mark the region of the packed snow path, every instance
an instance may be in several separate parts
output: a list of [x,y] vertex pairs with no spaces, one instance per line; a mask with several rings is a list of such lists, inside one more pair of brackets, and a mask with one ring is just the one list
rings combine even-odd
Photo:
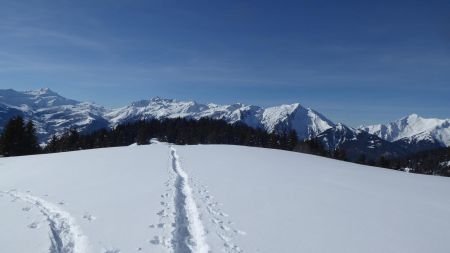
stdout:
[[171,168],[176,175],[175,184],[174,182],[175,192],[174,200],[175,212],[175,228],[173,232],[173,249],[175,253],[208,253],[209,248],[205,241],[205,233],[203,225],[199,217],[199,213],[193,195],[192,187],[189,184],[189,178],[187,173],[182,168],[177,154],[175,148],[170,147]]
[[50,253],[86,253],[86,239],[76,224],[73,217],[68,213],[62,210],[55,205],[48,202],[40,198],[27,194],[12,190],[5,192],[0,192],[9,195],[13,198],[30,204],[39,209],[40,212],[44,215],[48,222],[50,230]]

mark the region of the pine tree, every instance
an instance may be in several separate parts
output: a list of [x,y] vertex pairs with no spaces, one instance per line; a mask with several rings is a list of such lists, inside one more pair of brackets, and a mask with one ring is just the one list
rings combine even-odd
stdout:
[[36,135],[36,131],[32,122],[30,121],[26,124],[21,116],[10,119],[6,125],[3,133],[1,137],[0,146],[1,153],[5,156],[15,156],[35,154],[39,152],[40,148],[38,144]]
[[2,139],[1,144],[2,144],[1,151],[4,156],[12,156],[21,155],[24,153],[23,144],[23,139],[25,130],[24,129],[24,122],[22,117],[16,117],[9,120],[5,127],[4,131],[1,138]]
[[377,162],[376,165],[380,167],[386,168],[390,168],[390,162],[385,156],[381,156]]
[[358,158],[357,157],[356,163],[362,164],[366,164],[367,162],[367,160],[365,154],[361,153]]
[[137,137],[136,136],[136,141],[138,145],[144,145],[149,144],[150,133],[148,132],[150,131],[146,125],[145,124],[141,124],[138,130]]
[[269,134],[268,143],[268,147],[272,148],[276,148],[275,149],[280,147],[280,145],[278,144],[280,144],[278,136],[273,132]]
[[49,142],[46,146],[44,150],[45,153],[54,153],[59,152],[61,151],[59,147],[59,139],[55,136],[57,135],[53,135]]
[[290,150],[294,150],[297,145],[298,141],[297,132],[294,130],[290,130],[287,137],[287,149]]
[[71,150],[76,150],[80,149],[80,136],[77,130],[76,129],[72,129],[69,131],[68,142],[68,146],[70,149]]
[[344,149],[337,149],[333,152],[332,157],[339,160],[347,161],[347,157],[346,153]]
[[28,155],[32,154],[36,154],[40,152],[40,146],[39,146],[36,134],[36,130],[34,126],[34,124],[30,119],[26,125],[24,130],[24,144],[25,154]]

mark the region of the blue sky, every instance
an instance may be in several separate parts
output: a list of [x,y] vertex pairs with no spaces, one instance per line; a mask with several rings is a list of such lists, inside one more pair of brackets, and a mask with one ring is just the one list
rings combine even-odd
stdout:
[[0,0],[0,88],[23,90],[48,87],[67,97],[95,102],[112,107],[125,105],[134,100],[157,96],[204,102],[229,103],[240,102],[265,106],[296,102],[314,108],[336,122],[343,122],[353,126],[385,122],[413,113],[429,117],[450,118],[450,1],[395,1],[344,1],[301,0],[293,1],[169,1],[109,0],[87,1],[6,1]]

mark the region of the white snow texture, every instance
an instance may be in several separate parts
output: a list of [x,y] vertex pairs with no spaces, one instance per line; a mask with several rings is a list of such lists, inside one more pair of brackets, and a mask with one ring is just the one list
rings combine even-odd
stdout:
[[152,145],[123,147],[0,159],[0,252],[29,253],[93,253],[152,252],[191,253],[222,252],[232,253],[247,252],[287,252],[350,253],[373,252],[398,253],[449,252],[450,214],[450,178],[419,175],[359,165],[303,154],[278,150],[222,145],[175,146],[154,141]]

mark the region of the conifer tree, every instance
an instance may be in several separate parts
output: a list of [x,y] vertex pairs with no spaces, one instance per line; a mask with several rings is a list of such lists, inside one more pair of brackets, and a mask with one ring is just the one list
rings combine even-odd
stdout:
[[333,152],[332,157],[339,160],[347,161],[347,157],[346,153],[344,149],[337,149]]
[[33,122],[30,119],[26,125],[24,130],[24,144],[25,154],[28,155],[32,154],[36,154],[40,152],[40,146],[39,146],[36,134],[36,130]]
[[380,167],[386,168],[390,168],[390,161],[383,155],[382,155],[377,162],[376,165]]
[[149,143],[150,135],[149,131],[151,130],[144,124],[141,124],[137,133],[136,141],[138,145],[145,145]]
[[290,130],[287,137],[287,149],[290,150],[294,150],[297,145],[298,141],[297,132],[294,130]]
[[22,155],[25,153],[24,144],[24,137],[25,131],[23,118],[19,116],[9,120],[4,129],[4,131],[1,137],[2,141],[1,142],[1,151],[4,156],[11,156]]
[[356,163],[362,164],[366,164],[367,162],[366,155],[362,153],[358,156],[358,157],[356,161]]
[[26,124],[21,116],[10,119],[6,125],[3,133],[1,137],[0,146],[1,153],[5,156],[15,156],[35,154],[39,152],[40,148],[37,141],[36,132],[34,125],[31,120]]
[[61,151],[59,147],[58,148],[59,139],[55,136],[57,135],[53,135],[52,137],[46,146],[45,145],[44,152],[47,153],[54,153],[59,152]]

